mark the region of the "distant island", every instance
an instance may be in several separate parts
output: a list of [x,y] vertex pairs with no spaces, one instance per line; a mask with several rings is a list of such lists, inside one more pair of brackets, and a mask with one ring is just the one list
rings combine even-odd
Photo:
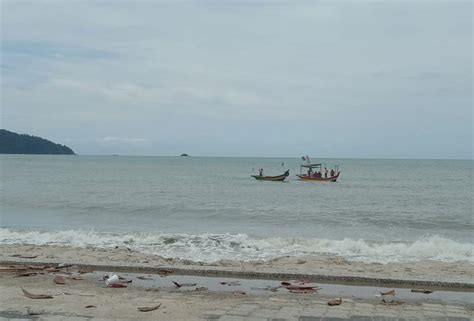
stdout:
[[18,134],[4,129],[0,129],[0,154],[44,154],[67,155],[75,155],[74,151],[70,148],[64,145],[57,144],[45,139],[38,137],[25,134]]
[[185,153],[184,153],[179,156],[183,157],[189,157],[189,155]]

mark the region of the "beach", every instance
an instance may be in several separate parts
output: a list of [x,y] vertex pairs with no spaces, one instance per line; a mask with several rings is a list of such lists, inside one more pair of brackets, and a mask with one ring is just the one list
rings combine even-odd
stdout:
[[[35,320],[258,320],[371,320],[379,318],[398,321],[400,317],[412,320],[471,320],[473,316],[473,294],[472,265],[432,264],[429,268],[423,263],[384,265],[350,263],[340,259],[309,259],[305,262],[289,258],[268,262],[245,262],[229,261],[208,265],[202,263],[134,253],[125,248],[111,249],[71,248],[66,247],[21,245],[17,246],[1,246],[0,298],[1,302],[0,320],[30,319]],[[316,286],[316,291],[292,293],[281,287],[272,287],[286,281]],[[127,280],[126,288],[110,288],[104,283],[103,276],[117,274]],[[31,299],[21,292],[23,287],[28,293],[50,295],[52,299]],[[395,289],[396,293],[388,302],[384,302],[380,292]],[[433,290],[431,294],[411,293],[409,289]],[[341,305],[329,306],[327,302],[341,297]],[[154,307],[158,309],[141,313],[138,308]],[[54,281],[57,276],[62,276],[65,284],[58,284]],[[171,282],[180,282],[184,286],[178,287]],[[20,273],[28,275],[19,278]]]

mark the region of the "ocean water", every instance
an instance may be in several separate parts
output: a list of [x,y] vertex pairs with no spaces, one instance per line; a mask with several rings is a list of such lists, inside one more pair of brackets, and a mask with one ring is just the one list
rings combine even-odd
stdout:
[[[141,252],[212,262],[221,259],[257,260],[288,256],[340,256],[350,260],[384,263],[398,261],[430,260],[474,262],[473,179],[474,161],[427,160],[321,159],[312,159],[330,166],[340,165],[341,175],[337,183],[298,182],[295,175],[299,170],[300,158],[272,158],[154,157],[1,155],[1,189],[0,244],[18,243],[108,247],[125,245]],[[290,169],[288,182],[259,182],[250,177],[261,166],[267,175],[276,175]]]

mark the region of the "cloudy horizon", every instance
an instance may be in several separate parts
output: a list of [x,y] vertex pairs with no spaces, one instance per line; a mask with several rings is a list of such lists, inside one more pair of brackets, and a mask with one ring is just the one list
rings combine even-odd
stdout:
[[78,154],[162,155],[263,156],[298,157],[305,154],[317,157],[473,159],[472,1],[340,1],[294,2],[200,1],[173,2],[161,1],[16,1],[2,0],[1,5],[1,127],[11,131],[39,136],[69,146]]

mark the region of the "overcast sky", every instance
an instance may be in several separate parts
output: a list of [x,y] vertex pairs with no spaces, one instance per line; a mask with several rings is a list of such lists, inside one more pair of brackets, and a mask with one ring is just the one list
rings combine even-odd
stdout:
[[38,135],[69,146],[78,154],[175,155],[185,152],[194,155],[239,156],[288,156],[398,158],[473,158],[473,21],[473,1],[166,1],[1,1],[1,123],[1,127],[17,132]]

